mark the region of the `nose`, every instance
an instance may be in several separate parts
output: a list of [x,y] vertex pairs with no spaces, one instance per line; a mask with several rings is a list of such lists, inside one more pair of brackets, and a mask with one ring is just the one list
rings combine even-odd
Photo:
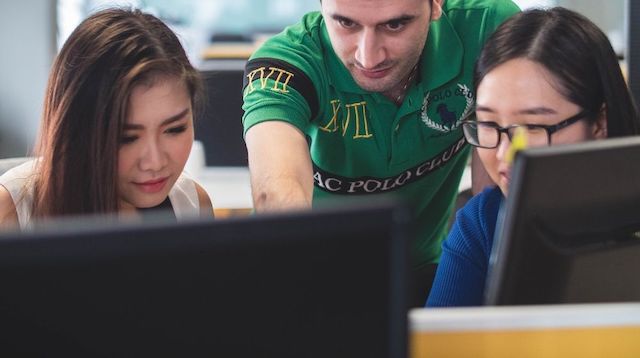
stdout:
[[374,69],[386,60],[386,51],[383,43],[382,42],[382,37],[376,34],[376,29],[364,28],[359,37],[355,57],[356,61],[365,69]]
[[148,171],[157,172],[161,170],[167,165],[168,161],[167,153],[164,150],[161,144],[158,140],[149,140],[144,147],[139,160],[139,165],[140,169],[144,171]]
[[506,161],[507,156],[511,145],[511,139],[510,137],[507,133],[503,132],[501,133],[500,134],[500,142],[497,148],[496,149],[496,158],[500,161]]

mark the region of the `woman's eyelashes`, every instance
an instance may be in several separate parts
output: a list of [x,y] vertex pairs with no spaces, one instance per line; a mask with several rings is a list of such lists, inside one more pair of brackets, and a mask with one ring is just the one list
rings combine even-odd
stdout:
[[135,142],[138,138],[138,136],[132,135],[123,135],[120,139],[120,144],[125,145],[125,144],[129,144]]
[[186,124],[182,124],[182,125],[175,126],[167,129],[166,131],[165,129],[165,133],[172,134],[179,134],[184,132],[187,130],[187,126]]
[[[183,133],[188,129],[188,125],[186,124],[182,124],[175,126],[171,127],[164,130],[163,133],[174,136]],[[139,139],[139,135],[125,133],[120,139],[120,144],[129,144],[134,142]]]

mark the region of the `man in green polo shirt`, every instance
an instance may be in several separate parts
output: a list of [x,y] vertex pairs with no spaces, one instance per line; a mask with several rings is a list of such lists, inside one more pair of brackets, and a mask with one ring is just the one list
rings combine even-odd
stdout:
[[344,198],[387,193],[401,196],[412,209],[418,234],[411,246],[413,271],[410,298],[411,306],[422,306],[428,294],[462,174],[470,151],[461,133],[460,121],[473,114],[474,97],[472,80],[474,62],[485,40],[500,23],[520,9],[509,0],[357,0],[322,0],[320,13],[309,13],[299,22],[267,41],[252,55],[245,68],[243,118],[255,208],[257,212],[308,207],[328,198]]

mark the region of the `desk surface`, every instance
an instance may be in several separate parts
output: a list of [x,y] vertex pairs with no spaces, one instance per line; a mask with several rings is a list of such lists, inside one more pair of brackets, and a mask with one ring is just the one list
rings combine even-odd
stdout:
[[622,303],[620,304],[599,304],[493,307],[429,309],[420,309],[412,310],[409,315],[411,337],[410,342],[411,358],[434,357],[612,357],[640,357],[640,303]]
[[249,171],[247,167],[206,167],[194,175],[196,179],[208,193],[215,209],[252,209],[252,202]]
[[206,48],[205,48],[201,55],[203,59],[207,60],[218,59],[248,59],[258,46],[258,43],[248,42],[224,42],[211,44]]
[[[205,167],[193,175],[208,193],[216,210],[229,210],[239,212],[245,212],[252,209],[252,201],[249,171],[247,167]],[[471,187],[471,176],[469,167],[468,166],[463,175],[460,187],[460,191],[467,189]]]

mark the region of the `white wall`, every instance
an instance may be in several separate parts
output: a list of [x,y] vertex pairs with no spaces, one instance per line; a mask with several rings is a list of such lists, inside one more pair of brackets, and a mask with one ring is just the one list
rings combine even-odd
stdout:
[[0,12],[0,88],[0,158],[25,155],[33,146],[39,124],[48,72],[55,52],[55,0],[21,0],[19,1],[2,1]]
[[625,25],[626,4],[624,0],[613,0],[609,1],[597,0],[557,0],[558,5],[573,9],[586,16],[602,29],[608,36],[614,48],[618,54],[624,54],[626,46]]

